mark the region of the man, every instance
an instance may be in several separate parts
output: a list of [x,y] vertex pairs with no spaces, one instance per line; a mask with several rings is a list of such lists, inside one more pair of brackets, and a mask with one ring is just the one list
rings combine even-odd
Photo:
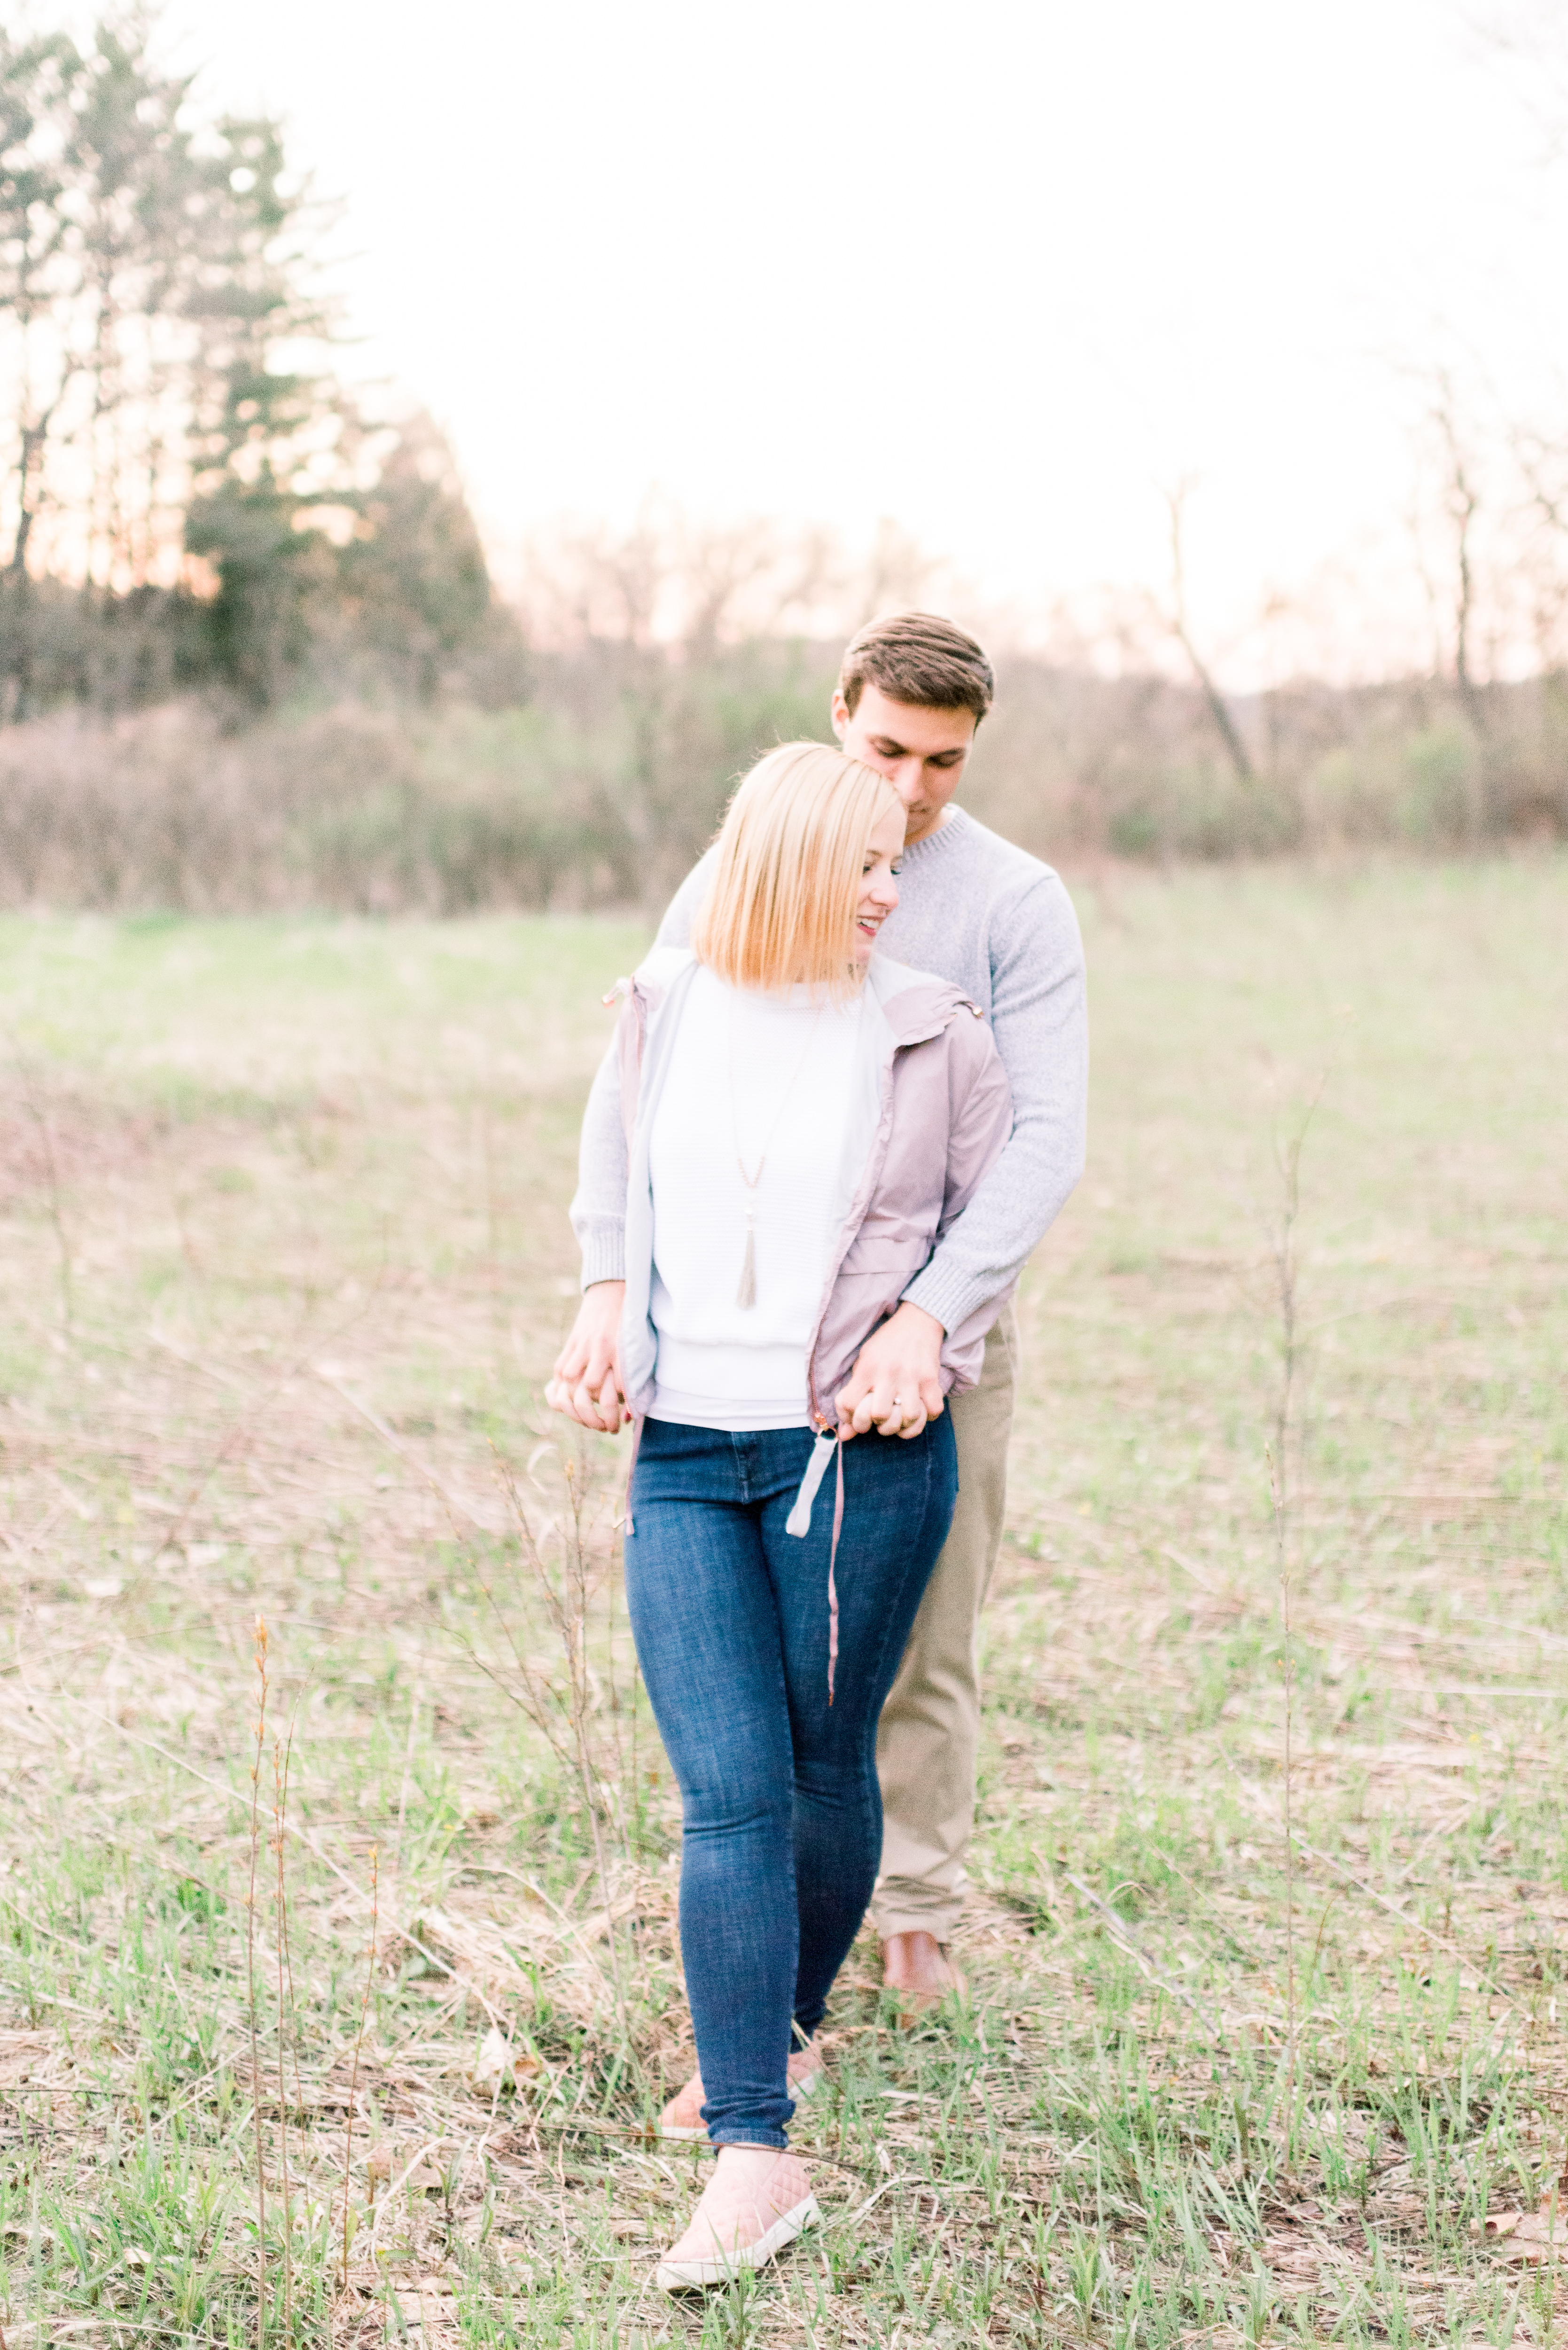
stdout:
[[[848,1409],[869,1395],[874,1419],[918,1390],[932,1417],[943,1409],[938,1372],[942,1334],[1013,1281],[1075,1185],[1084,1165],[1087,1046],[1083,951],[1072,902],[1054,870],[981,827],[951,802],[995,688],[991,664],[978,643],[947,619],[909,612],[870,624],[847,647],[831,712],[843,750],[888,776],[908,813],[898,908],[882,927],[882,951],[960,985],[990,1020],[1013,1095],[1013,1130],[1002,1154],[892,1315],[865,1345],[844,1398]],[[951,1400],[961,1484],[959,1505],[880,1724],[877,1758],[885,1814],[882,1866],[871,1910],[883,1945],[885,1980],[912,2011],[932,2004],[961,1983],[946,1950],[962,1909],[965,1859],[973,1827],[979,1731],[978,1621],[1001,1541],[1017,1351],[1016,1325],[1009,1307],[990,1334],[980,1384]],[[623,1286],[627,1155],[613,1054],[596,1077],[584,1128],[576,1221],[584,1238],[583,1305],[554,1374],[574,1390],[578,1417],[615,1433],[625,1411],[617,1355]],[[704,858],[677,892],[659,932],[659,944],[684,944],[708,881]]]

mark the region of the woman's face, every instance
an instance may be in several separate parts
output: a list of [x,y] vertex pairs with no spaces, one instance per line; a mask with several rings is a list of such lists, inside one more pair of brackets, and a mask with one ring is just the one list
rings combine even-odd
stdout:
[[875,948],[881,924],[899,903],[896,876],[904,844],[906,816],[901,806],[892,806],[881,816],[867,845],[853,931],[853,960],[859,968],[867,965]]

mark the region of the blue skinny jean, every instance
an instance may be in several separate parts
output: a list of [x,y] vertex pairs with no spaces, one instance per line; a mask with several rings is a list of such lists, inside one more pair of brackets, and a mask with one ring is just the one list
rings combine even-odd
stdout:
[[833,1469],[822,1482],[804,1539],[784,1531],[814,1440],[808,1429],[733,1433],[649,1419],[642,1429],[624,1555],[629,1609],[644,1679],[683,1802],[680,1935],[711,2142],[784,2147],[793,2111],[785,2065],[794,2038],[814,2033],[872,1894],[880,1857],[883,1817],[875,1760],[877,1724],[954,1510],[958,1471],[950,1416],[945,1413],[914,1440],[861,1436],[844,1448],[845,1508],[836,1569],[840,1637],[832,1704],[828,1701],[828,1568],[835,1495]]

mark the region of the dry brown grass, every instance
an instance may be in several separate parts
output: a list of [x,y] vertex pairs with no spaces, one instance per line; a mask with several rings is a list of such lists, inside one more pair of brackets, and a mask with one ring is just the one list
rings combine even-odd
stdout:
[[[1538,2341],[1561,2321],[1551,2262],[1497,2215],[1532,2214],[1565,2159],[1568,1874],[1560,1795],[1568,1631],[1563,1185],[1561,866],[1127,885],[1112,910],[1088,898],[1097,1045],[1092,1170],[1023,1293],[1027,1357],[1008,1542],[991,1612],[985,1819],[964,1946],[973,2009],[922,2033],[892,2027],[862,1951],[835,2001],[835,2094],[800,2116],[830,2224],[758,2289],[687,2311],[650,2293],[649,2256],[688,2203],[698,2158],[651,2144],[646,2122],[690,2059],[673,1927],[676,1815],[609,1576],[598,1586],[576,1686],[494,1466],[512,1463],[550,1576],[564,1573],[565,1459],[587,1473],[589,1575],[607,1557],[615,1450],[563,1452],[537,1388],[572,1302],[565,1201],[581,1087],[603,1032],[597,993],[636,951],[633,933],[589,925],[121,927],[14,923],[0,938],[11,1037],[0,1284],[3,1875],[0,1878],[0,2315],[9,2343],[254,2338],[254,2153],[266,2166],[269,2273],[281,2292],[282,2127],[289,2131],[296,2338],[448,2342]],[[266,1619],[275,1724],[297,1709],[285,1854],[294,1966],[283,2113],[270,2003],[252,2074],[244,1991],[254,1623]],[[1279,1391],[1274,1145],[1334,1062],[1303,1159],[1293,1628],[1287,1649],[1263,1447]],[[1288,2033],[1282,1666],[1293,1670],[1296,2030]],[[345,2129],[353,2112],[348,2293],[340,2293]],[[257,1977],[275,1981],[275,1917],[257,1905]],[[355,2080],[377,1849],[374,1985]]]

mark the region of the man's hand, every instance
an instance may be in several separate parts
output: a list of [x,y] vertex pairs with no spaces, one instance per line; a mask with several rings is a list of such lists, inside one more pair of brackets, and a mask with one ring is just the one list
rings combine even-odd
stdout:
[[880,1434],[914,1437],[944,1409],[939,1371],[944,1326],[937,1318],[907,1301],[863,1346],[846,1383],[836,1399],[841,1437],[846,1440],[876,1426]]
[[593,1430],[616,1434],[627,1414],[618,1341],[625,1287],[624,1280],[596,1283],[586,1291],[571,1332],[554,1366],[554,1376],[545,1392],[549,1406]]

